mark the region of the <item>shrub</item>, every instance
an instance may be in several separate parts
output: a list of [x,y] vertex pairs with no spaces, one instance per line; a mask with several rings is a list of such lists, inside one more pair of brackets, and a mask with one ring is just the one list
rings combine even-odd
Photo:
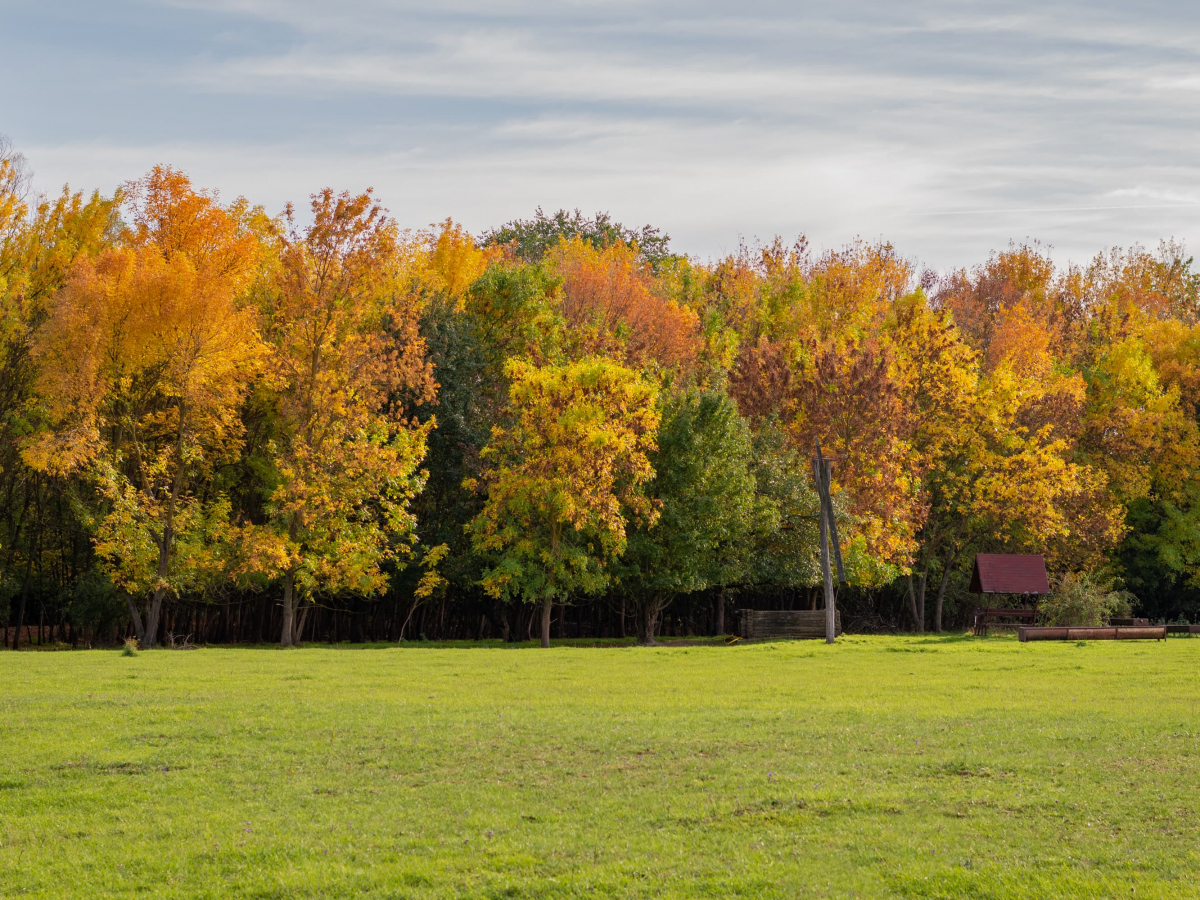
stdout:
[[127,638],[120,652],[122,656],[128,657],[137,656],[139,648],[136,637]]
[[1076,626],[1098,626],[1106,624],[1111,616],[1130,616],[1132,594],[1126,591],[1115,589],[1111,581],[1089,572],[1075,574],[1067,573],[1055,579],[1051,594],[1039,603],[1039,618],[1045,625]]

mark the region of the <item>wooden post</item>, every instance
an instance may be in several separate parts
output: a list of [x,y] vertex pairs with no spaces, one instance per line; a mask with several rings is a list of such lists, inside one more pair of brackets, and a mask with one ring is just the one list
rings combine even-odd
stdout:
[[828,488],[830,476],[830,464],[822,458],[818,442],[813,462],[814,475],[820,501],[820,549],[826,612],[826,641],[828,645],[835,642],[836,632],[836,612],[830,554],[830,535],[832,523],[829,514],[831,507],[828,497]]

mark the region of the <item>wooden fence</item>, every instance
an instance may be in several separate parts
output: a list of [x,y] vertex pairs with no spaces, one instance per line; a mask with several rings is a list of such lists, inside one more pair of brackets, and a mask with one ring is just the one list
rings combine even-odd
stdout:
[[[748,640],[775,639],[825,639],[826,617],[825,610],[756,610],[742,609],[737,611],[738,621],[738,636]],[[835,635],[842,634],[840,611],[835,611]]]

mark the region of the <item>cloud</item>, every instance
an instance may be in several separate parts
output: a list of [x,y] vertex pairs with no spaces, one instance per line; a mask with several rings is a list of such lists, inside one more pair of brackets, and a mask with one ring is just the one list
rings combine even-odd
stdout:
[[[1178,4],[1017,3],[1006,7],[964,2],[722,3],[704,2],[396,3],[379,0],[198,0],[106,6],[104,18],[77,0],[77,17],[66,20],[28,9],[0,41],[0,74],[32,88],[11,97],[9,130],[44,180],[110,186],[161,160],[182,165],[200,180],[276,208],[321,186],[376,186],[405,224],[420,225],[453,214],[478,230],[541,206],[610,210],[622,221],[662,225],[682,250],[709,255],[735,246],[739,236],[807,233],[819,247],[861,237],[891,239],[902,251],[937,266],[967,265],[1014,238],[1039,237],[1076,260],[1109,245],[1194,235],[1200,223],[1200,153],[1194,109],[1200,12]],[[94,28],[63,29],[62,21],[100,21]]]

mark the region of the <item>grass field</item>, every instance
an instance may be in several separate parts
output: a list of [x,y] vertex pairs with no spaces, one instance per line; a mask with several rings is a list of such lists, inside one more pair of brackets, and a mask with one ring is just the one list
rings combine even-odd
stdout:
[[204,649],[193,652],[0,653],[0,895],[7,897],[709,897],[1200,898],[1200,641],[1017,644],[1014,640],[915,637],[845,637],[834,647],[808,642],[662,648],[406,648]]

